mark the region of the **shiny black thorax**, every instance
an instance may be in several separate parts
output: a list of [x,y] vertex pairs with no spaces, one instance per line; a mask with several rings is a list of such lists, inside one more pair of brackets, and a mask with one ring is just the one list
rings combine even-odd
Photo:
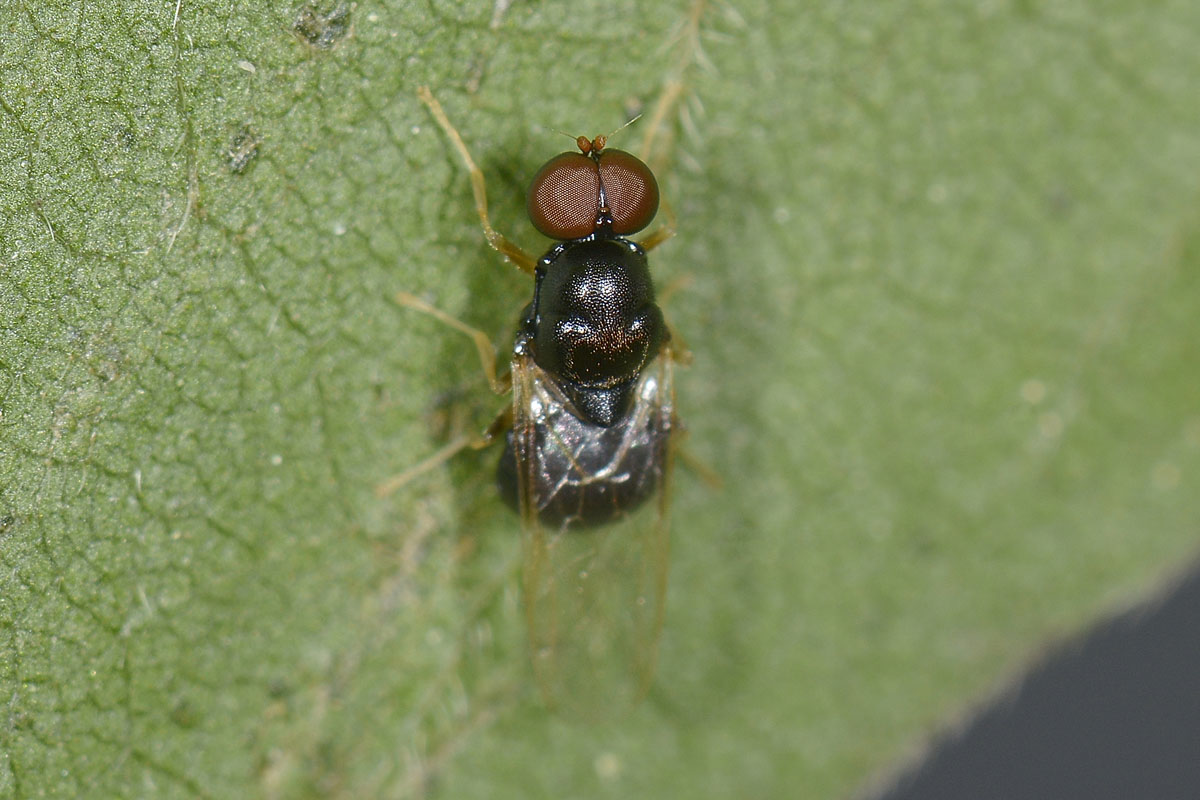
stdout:
[[661,311],[656,304],[645,252],[635,242],[613,236],[558,243],[541,258],[536,270],[534,298],[522,321],[522,332],[530,337],[536,364],[554,377],[583,420],[605,428],[616,424],[627,415],[640,371],[659,353],[666,335]]
[[536,267],[534,299],[524,311],[514,347],[514,358],[531,356],[543,373],[536,380],[551,381],[566,402],[539,402],[530,449],[537,454],[535,464],[519,464],[513,429],[508,432],[496,476],[502,498],[513,508],[518,508],[518,473],[525,469],[525,480],[533,483],[541,523],[555,525],[568,521],[577,528],[603,524],[637,508],[659,489],[669,425],[653,405],[638,397],[644,373],[669,338],[654,293],[643,248],[619,236],[559,242],[544,255]]

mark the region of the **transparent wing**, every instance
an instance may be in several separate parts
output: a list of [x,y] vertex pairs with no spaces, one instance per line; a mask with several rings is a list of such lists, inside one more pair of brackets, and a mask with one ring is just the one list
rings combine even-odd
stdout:
[[673,415],[672,356],[665,351],[644,371],[628,422],[605,429],[578,420],[551,378],[524,355],[514,357],[514,440],[524,552],[524,599],[534,671],[548,705],[590,719],[618,716],[636,704],[647,690],[654,673],[666,591]]

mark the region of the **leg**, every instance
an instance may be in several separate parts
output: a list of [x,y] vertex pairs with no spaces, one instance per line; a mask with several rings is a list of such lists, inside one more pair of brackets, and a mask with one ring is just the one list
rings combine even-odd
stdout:
[[[685,341],[675,328],[666,320],[664,314],[664,322],[669,338],[669,354],[672,361],[683,366],[689,366],[692,362],[692,354]],[[692,281],[692,277],[689,273],[673,278],[658,294],[657,300],[660,307],[665,307],[676,292],[687,287]]]
[[689,289],[695,278],[691,272],[676,276],[669,281],[664,287],[657,291],[657,303],[661,306],[666,306],[671,302],[671,298],[677,293],[682,290]]
[[500,396],[511,389],[511,376],[508,372],[498,377],[495,367],[496,350],[485,333],[464,323],[439,309],[406,292],[399,292],[395,298],[397,303],[429,315],[441,322],[469,336],[475,342],[483,371],[492,390]]
[[676,50],[674,61],[664,78],[662,90],[650,114],[638,155],[655,172],[661,171],[667,156],[666,151],[672,146],[669,140],[662,148],[663,152],[656,152],[655,147],[658,134],[666,129],[668,115],[681,100],[687,89],[686,80],[691,69],[696,63],[711,66],[701,46],[701,21],[707,9],[707,0],[693,0],[687,15],[677,28],[672,38]]
[[723,478],[710,466],[680,444],[676,453],[682,463],[702,480],[710,489],[719,490],[724,488]]
[[[385,481],[376,487],[376,495],[381,498],[391,494],[411,481],[445,462],[467,448],[479,449],[488,445],[512,424],[512,408],[510,403],[480,436],[461,435],[441,448],[429,457]],[[498,376],[495,369],[496,351],[486,334],[466,324],[409,293],[399,292],[395,299],[399,304],[430,315],[439,321],[469,336],[475,342],[483,371],[493,391],[502,395],[511,389],[511,372]]]
[[666,158],[664,154],[656,153],[654,149],[659,132],[665,127],[667,115],[682,95],[685,87],[677,75],[671,75],[666,81],[652,112],[639,149],[639,157],[654,170],[661,169]]
[[[707,7],[707,0],[693,0],[690,10],[674,36],[678,46],[675,61],[664,80],[662,90],[649,116],[638,155],[656,173],[663,173],[673,143],[670,136],[663,135],[661,144],[658,138],[669,128],[668,117],[684,97],[687,88],[685,81],[687,74],[694,63],[707,61],[702,52],[700,41],[700,23]],[[675,235],[675,217],[669,205],[664,201],[661,208],[666,219],[662,225],[639,243],[647,252]]]
[[427,106],[439,125],[450,139],[460,156],[470,175],[476,207],[488,243],[526,273],[533,274],[536,260],[517,245],[495,230],[492,226],[488,215],[485,182],[484,176],[472,158],[463,140],[446,115],[440,104],[432,94],[427,86],[418,87],[418,97]]
[[693,355],[683,338],[673,327],[670,323],[664,320],[669,338],[669,356],[671,361],[682,366],[686,367],[691,365],[693,361]]
[[458,437],[437,451],[429,457],[378,485],[375,490],[376,496],[380,498],[388,496],[418,477],[439,466],[467,448],[480,449],[490,444],[512,425],[513,414],[511,404],[504,409],[480,436],[463,435]]
[[[667,87],[656,105],[641,148],[642,158],[648,164],[658,129],[664,124],[665,115],[682,89],[681,84],[676,83]],[[660,204],[660,210],[665,219],[663,223],[638,244],[647,252],[673,237],[676,232],[676,218],[669,204],[664,199]],[[665,163],[665,156],[659,159]],[[657,169],[661,172],[661,164]]]
[[669,205],[665,201],[659,206],[667,220],[638,244],[647,252],[673,237],[676,233],[675,216]]

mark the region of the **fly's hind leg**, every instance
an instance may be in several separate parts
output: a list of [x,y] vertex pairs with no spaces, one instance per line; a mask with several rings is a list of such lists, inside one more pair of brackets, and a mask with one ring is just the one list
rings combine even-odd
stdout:
[[479,216],[485,237],[490,245],[523,271],[531,275],[535,272],[536,260],[519,246],[493,228],[491,224],[488,212],[485,179],[482,172],[476,164],[461,136],[449,120],[443,109],[428,87],[422,86],[417,89],[418,97],[429,109],[434,118],[451,141],[469,173],[473,191],[476,210]]
[[685,427],[680,433],[679,440],[675,445],[676,454],[685,467],[698,477],[712,490],[719,491],[724,488],[724,481],[722,476],[712,467],[688,448],[685,443],[688,431]]
[[[465,449],[481,449],[489,445],[512,426],[513,412],[510,403],[480,435],[460,435],[422,461],[384,481],[376,487],[375,492],[378,497],[386,497],[418,477],[444,463]],[[496,359],[496,349],[486,334],[407,292],[399,292],[394,299],[398,304],[426,314],[471,338],[476,347],[482,370],[492,390],[500,396],[511,391],[511,372],[497,374],[495,365]]]
[[443,464],[465,449],[481,449],[491,444],[512,426],[513,414],[510,404],[499,414],[481,435],[462,435],[453,440],[422,461],[380,483],[375,490],[376,496],[382,498],[391,494],[420,476]]

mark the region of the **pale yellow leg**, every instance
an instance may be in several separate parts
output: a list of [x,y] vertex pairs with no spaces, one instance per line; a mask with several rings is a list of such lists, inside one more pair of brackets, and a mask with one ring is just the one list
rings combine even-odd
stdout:
[[429,315],[446,325],[465,334],[472,339],[477,349],[483,371],[492,390],[498,395],[506,393],[511,387],[511,376],[507,373],[498,376],[495,368],[496,356],[496,349],[485,333],[466,324],[454,317],[407,292],[400,292],[394,297],[397,303]]
[[456,438],[424,460],[389,478],[376,487],[375,493],[378,498],[386,497],[418,477],[446,462],[465,449],[481,449],[491,444],[495,439],[512,425],[512,409],[509,405],[496,418],[483,433],[477,436],[464,435]]
[[[447,461],[466,448],[479,449],[490,444],[512,424],[512,409],[510,404],[497,417],[482,434],[459,436],[422,461],[379,484],[375,490],[377,496],[382,498],[389,495],[413,480]],[[399,292],[394,299],[401,305],[429,315],[446,325],[470,337],[476,346],[482,369],[491,389],[500,396],[511,390],[511,373],[496,374],[496,350],[486,334],[407,292]]]
[[664,200],[660,205],[660,211],[667,218],[660,226],[639,243],[643,250],[648,252],[676,235],[676,219],[669,205]]
[[719,490],[724,488],[723,477],[705,462],[681,445],[675,452],[685,466],[699,477],[710,489]]
[[[685,80],[687,73],[696,61],[703,59],[700,43],[700,23],[707,6],[707,0],[693,0],[691,7],[678,32],[679,50],[675,62],[664,80],[662,89],[648,119],[638,155],[656,173],[663,173],[673,141],[670,136],[662,135],[669,131],[668,117],[684,97],[687,88]],[[660,210],[666,218],[662,225],[640,242],[642,249],[649,251],[673,237],[676,231],[676,219],[670,207],[664,200]]]
[[[664,125],[667,113],[674,104],[682,91],[682,85],[676,81],[669,81],[656,104],[641,146],[641,159],[649,164],[652,157],[652,152],[659,129]],[[665,219],[663,223],[638,244],[648,252],[676,235],[676,218],[667,200],[662,200],[660,204],[660,213]],[[666,160],[665,155],[657,159],[660,163],[651,166],[660,171]]]
[[660,306],[664,306],[668,305],[675,294],[680,291],[689,288],[694,281],[694,276],[690,273],[684,273],[673,278],[662,288],[657,291],[657,301]]
[[657,138],[665,126],[667,116],[683,94],[684,84],[678,77],[672,76],[665,83],[648,121],[639,151],[639,157],[653,169],[660,169],[665,161],[665,156],[655,153],[655,147]]
[[657,301],[659,306],[664,309],[664,322],[669,336],[670,348],[670,356],[672,361],[683,366],[691,365],[693,358],[691,352],[683,338],[665,317],[665,309],[673,295],[691,284],[693,278],[689,273],[673,278],[662,290],[657,293]]
[[664,320],[670,338],[671,348],[670,352],[672,361],[683,366],[690,366],[693,361],[693,356],[691,351],[682,337],[670,324]]
[[460,436],[443,447],[426,459],[393,476],[376,486],[375,491],[376,496],[380,498],[386,497],[421,475],[444,463],[457,454],[471,445],[476,437],[468,436]]
[[441,106],[428,87],[422,86],[417,89],[418,97],[429,109],[435,119],[454,145],[469,173],[472,185],[476,209],[486,238],[490,245],[522,270],[533,275],[537,260],[520,247],[492,227],[488,213],[485,179],[483,174],[474,161],[461,136],[451,123]]

